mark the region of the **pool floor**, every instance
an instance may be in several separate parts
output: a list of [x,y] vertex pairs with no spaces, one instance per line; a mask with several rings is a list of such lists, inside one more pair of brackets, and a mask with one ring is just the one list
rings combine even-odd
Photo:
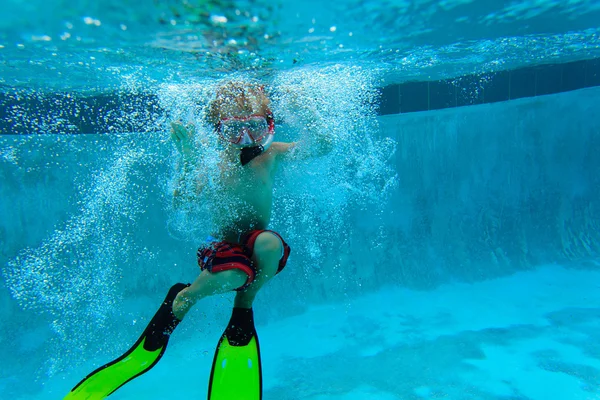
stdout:
[[[418,291],[392,287],[346,302],[312,307],[302,314],[257,327],[261,342],[264,383],[264,400],[324,400],[475,399],[588,400],[600,397],[600,271],[566,269],[556,264],[502,278],[472,284],[460,283],[446,284],[432,291]],[[174,334],[171,346],[159,364],[151,371],[126,385],[113,395],[111,399],[130,399],[205,398],[216,337],[177,341]],[[85,366],[54,378],[38,396],[22,398],[51,399],[60,398],[87,373],[106,360],[90,360]]]

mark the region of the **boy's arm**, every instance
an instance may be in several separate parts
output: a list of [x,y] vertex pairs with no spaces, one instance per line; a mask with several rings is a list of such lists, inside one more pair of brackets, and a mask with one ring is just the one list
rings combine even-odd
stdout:
[[171,136],[175,144],[177,149],[181,155],[181,159],[178,167],[179,173],[179,177],[176,183],[173,193],[173,199],[175,207],[178,208],[196,197],[200,188],[197,171],[197,157],[193,148],[193,143],[194,129],[193,125],[185,126],[179,122],[173,122],[171,125]]
[[281,142],[276,142],[272,143],[272,146],[277,153],[278,158],[283,159],[300,161],[315,157],[320,157],[329,154],[332,150],[334,146],[334,141],[332,137],[323,134],[321,135],[315,135],[313,140],[303,140],[289,143]]
[[179,176],[176,182],[173,192],[173,203],[177,209],[186,203],[192,200],[196,197],[198,191],[195,174],[194,172],[196,163],[189,158],[183,157],[178,167],[179,171]]
[[322,119],[318,105],[312,104],[303,104],[299,102],[297,96],[292,94],[290,106],[294,109],[298,109],[300,114],[304,116],[304,121],[306,128],[310,133],[306,139],[290,143],[273,143],[273,145],[278,144],[278,152],[279,158],[298,160],[304,160],[315,157],[320,157],[328,154],[333,150],[335,143],[335,137],[329,132],[321,127],[319,123]]
[[308,151],[312,156],[317,157],[323,156],[329,153],[333,150],[334,144],[334,139],[332,135],[319,130],[318,130],[313,134],[313,138],[310,142],[306,141],[302,141],[298,142],[300,146],[310,146],[310,150],[309,148]]

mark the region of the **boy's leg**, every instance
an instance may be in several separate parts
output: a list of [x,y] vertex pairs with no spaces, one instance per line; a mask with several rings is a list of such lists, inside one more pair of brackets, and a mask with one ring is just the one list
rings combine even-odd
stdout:
[[256,266],[257,272],[255,279],[250,286],[244,290],[237,292],[234,303],[234,307],[245,308],[251,308],[256,295],[263,285],[276,275],[279,267],[279,262],[282,256],[283,250],[283,245],[280,239],[274,234],[270,232],[263,232],[258,235],[255,242],[252,256],[252,260]]
[[251,258],[254,266],[255,273],[254,280],[245,288],[237,291],[231,319],[216,348],[209,384],[209,398],[240,399],[240,393],[244,393],[244,398],[262,398],[262,373],[259,340],[254,324],[252,305],[255,296],[265,283],[277,274],[283,251],[282,241],[271,232],[263,232],[256,235],[256,239],[247,242],[253,249]]
[[196,302],[205,297],[217,294],[226,293],[244,285],[249,276],[246,273],[238,269],[234,269],[213,273],[206,270],[202,271],[196,280],[188,287],[179,292],[173,303],[173,312],[176,317],[181,320],[189,310]]
[[[230,291],[244,286],[249,277],[245,272],[237,268],[214,273],[204,270],[191,286],[179,284],[173,286],[157,312],[141,336],[131,349],[122,356],[91,373],[70,392],[67,398],[74,399],[90,394],[94,398],[104,398],[132,379],[146,372],[158,362],[166,348],[171,333],[190,308],[203,297]],[[278,237],[267,231],[257,235],[252,260],[258,269],[253,283],[246,290],[238,292],[235,302],[236,307],[249,309],[259,289],[277,273],[279,261],[282,253],[282,243]]]
[[[252,261],[256,267],[257,273],[251,285],[237,293],[233,307],[251,308],[255,297],[261,287],[277,273],[283,252],[283,245],[279,237],[267,231],[259,234],[255,240]],[[189,310],[196,302],[205,297],[228,292],[236,289],[244,285],[248,279],[248,275],[240,269],[232,269],[215,273],[204,270],[202,272],[190,287],[183,289],[177,296],[173,304],[173,314],[181,320]]]

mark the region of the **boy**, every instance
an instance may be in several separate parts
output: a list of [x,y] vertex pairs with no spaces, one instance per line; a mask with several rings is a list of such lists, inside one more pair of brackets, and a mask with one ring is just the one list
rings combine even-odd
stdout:
[[[252,305],[259,289],[285,267],[291,249],[279,234],[267,229],[271,215],[274,176],[277,167],[284,159],[297,158],[298,143],[274,142],[274,119],[269,107],[269,100],[260,85],[246,82],[229,82],[220,87],[208,111],[208,118],[225,147],[219,166],[223,193],[227,201],[215,202],[215,216],[223,216],[219,231],[197,252],[201,273],[191,285],[177,284],[172,287],[161,306],[141,336],[129,351],[119,358],[91,373],[67,395],[67,399],[104,398],[132,379],[144,373],[157,363],[165,350],[171,333],[193,305],[203,297],[235,290],[236,294],[231,320],[217,347],[209,387],[209,399],[259,399],[262,392],[259,347],[253,320]],[[202,179],[195,171],[196,161],[192,128],[175,121],[172,125],[171,137],[182,157],[181,178],[174,193],[176,206],[192,200],[204,190]],[[329,151],[332,142],[325,136],[321,136],[319,146],[313,147],[313,155]],[[228,212],[232,204],[237,206],[234,217]]]
[[[181,291],[175,300],[173,308],[175,316],[181,319],[195,302],[206,296],[238,289],[234,303],[235,307],[251,308],[255,296],[263,285],[284,267],[289,251],[282,238],[276,233],[266,230],[270,220],[272,204],[274,174],[277,166],[296,144],[292,143],[273,142],[274,122],[267,97],[260,86],[236,82],[223,85],[217,92],[216,98],[209,107],[208,118],[225,146],[220,165],[221,185],[227,191],[223,194],[228,202],[215,202],[216,207],[222,206],[222,210],[211,210],[216,216],[224,215],[219,231],[213,235],[229,243],[243,245],[250,240],[254,243],[251,261],[256,271],[248,271],[238,265],[220,268],[221,273],[212,273],[205,268],[191,286]],[[182,201],[176,197],[193,198],[202,188],[202,182],[189,186],[190,175],[196,163],[193,152],[192,130],[184,128],[181,123],[172,123],[172,137],[182,155],[182,177],[179,188],[175,192],[176,202]],[[227,209],[232,204],[237,205],[235,219],[227,218]]]

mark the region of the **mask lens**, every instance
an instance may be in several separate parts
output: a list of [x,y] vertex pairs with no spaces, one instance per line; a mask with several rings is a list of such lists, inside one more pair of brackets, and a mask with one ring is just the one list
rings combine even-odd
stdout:
[[243,133],[244,128],[244,124],[239,121],[232,120],[230,121],[226,121],[221,123],[221,133],[223,138],[231,142],[237,142]]
[[255,117],[233,118],[222,120],[220,126],[220,133],[224,139],[233,143],[237,143],[241,142],[246,133],[253,141],[258,141],[267,134],[269,130],[267,120],[263,117],[253,116]]

